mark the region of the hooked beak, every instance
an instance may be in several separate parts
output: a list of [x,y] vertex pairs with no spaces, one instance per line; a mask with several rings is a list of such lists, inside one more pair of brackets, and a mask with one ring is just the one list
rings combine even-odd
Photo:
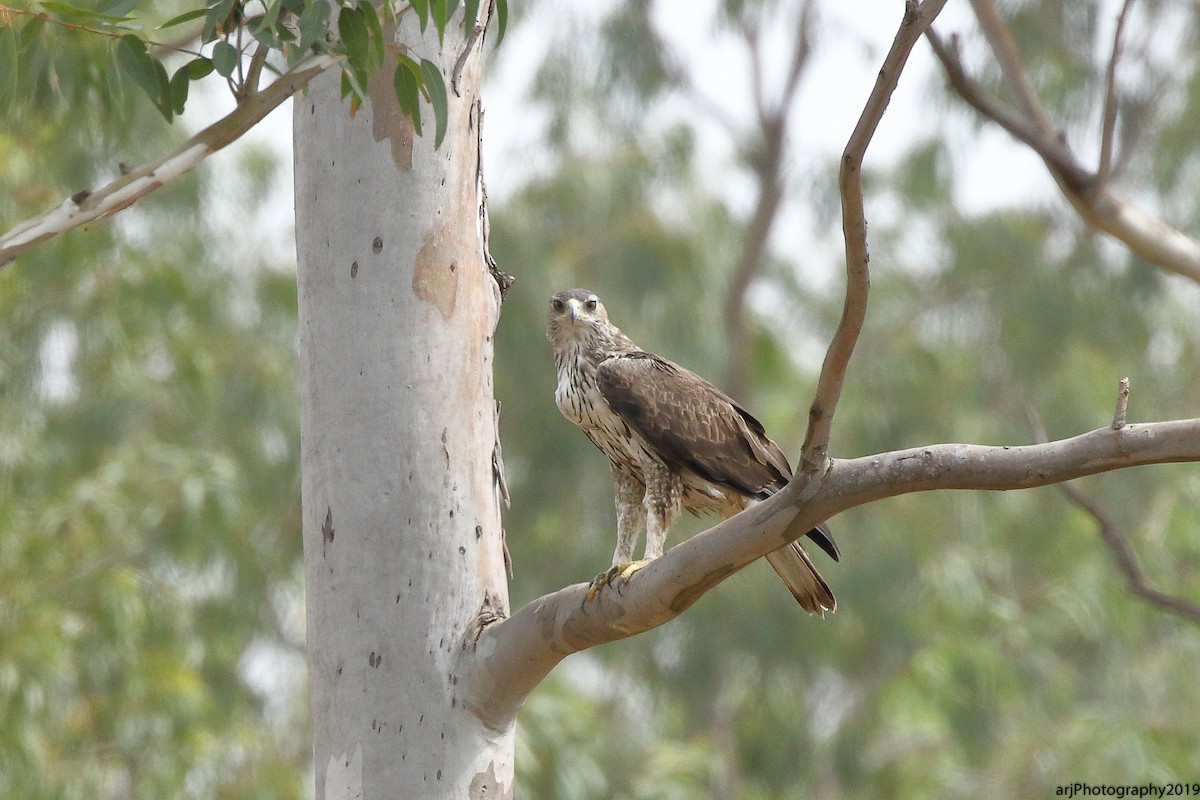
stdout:
[[568,312],[571,324],[573,325],[577,322],[580,315],[580,306],[579,301],[573,299],[568,301]]

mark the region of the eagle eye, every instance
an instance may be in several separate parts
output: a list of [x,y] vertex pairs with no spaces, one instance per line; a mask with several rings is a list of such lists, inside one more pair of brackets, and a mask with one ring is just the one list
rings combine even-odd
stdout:
[[565,307],[564,303],[561,299],[557,298],[553,298],[551,301],[551,306],[553,310],[557,313],[563,312]]
[[588,311],[595,311],[597,308],[598,302],[596,298],[591,298],[586,301],[585,306]]

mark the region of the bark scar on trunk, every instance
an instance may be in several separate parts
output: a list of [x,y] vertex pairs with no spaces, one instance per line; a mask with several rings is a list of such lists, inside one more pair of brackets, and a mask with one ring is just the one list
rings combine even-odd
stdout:
[[457,297],[459,271],[457,267],[454,230],[448,223],[427,237],[416,258],[412,282],[413,291],[418,298],[433,305],[444,320],[448,320],[454,311]]

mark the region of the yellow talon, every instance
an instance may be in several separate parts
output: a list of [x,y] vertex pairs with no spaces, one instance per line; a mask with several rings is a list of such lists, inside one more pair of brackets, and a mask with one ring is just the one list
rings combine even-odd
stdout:
[[650,563],[649,559],[615,564],[607,570],[595,576],[589,584],[584,600],[584,604],[591,603],[604,587],[612,587],[615,582],[619,595],[621,592],[621,588],[628,583],[633,574],[645,567]]

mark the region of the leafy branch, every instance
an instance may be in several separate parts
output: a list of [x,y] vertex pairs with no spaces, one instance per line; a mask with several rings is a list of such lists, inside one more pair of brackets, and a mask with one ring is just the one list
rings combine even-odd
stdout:
[[[209,155],[231,143],[324,70],[336,64],[342,71],[342,96],[349,99],[351,115],[365,102],[369,77],[389,63],[393,71],[393,90],[401,111],[412,120],[414,133],[422,135],[422,103],[428,104],[434,115],[434,147],[440,146],[448,125],[448,95],[442,69],[429,59],[414,60],[393,43],[394,31],[406,13],[413,12],[422,33],[432,24],[442,45],[448,26],[458,19],[470,32],[463,50],[479,47],[494,15],[500,40],[507,24],[507,0],[469,0],[460,6],[457,0],[413,1],[396,13],[390,3],[382,4],[382,16],[372,3],[344,0],[333,6],[324,0],[263,0],[252,4],[239,0],[215,0],[164,21],[155,32],[202,21],[198,49],[159,42],[128,12],[136,3],[125,0],[106,0],[93,11],[58,2],[42,2],[38,11],[0,6],[0,74],[7,65],[8,79],[0,85],[0,100],[18,81],[21,54],[36,41],[45,24],[114,40],[111,51],[115,64],[150,100],[168,122],[184,111],[191,84],[215,73],[225,79],[239,107],[164,156],[125,173],[96,190],[77,192],[55,207],[0,233],[0,267],[30,248],[75,227],[111,217],[166,182],[194,168]],[[169,74],[165,60],[179,54],[194,56]],[[264,89],[260,85],[263,70],[272,71],[278,78]],[[18,32],[17,20],[26,20]]]

